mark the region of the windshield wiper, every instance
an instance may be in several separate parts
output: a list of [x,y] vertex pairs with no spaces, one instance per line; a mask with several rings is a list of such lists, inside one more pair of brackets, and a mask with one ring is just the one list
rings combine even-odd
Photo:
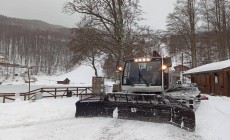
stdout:
[[140,82],[141,77],[142,79],[146,85],[147,86],[149,86],[149,84],[146,80],[141,73],[141,72],[140,70],[138,76],[139,74],[139,84]]

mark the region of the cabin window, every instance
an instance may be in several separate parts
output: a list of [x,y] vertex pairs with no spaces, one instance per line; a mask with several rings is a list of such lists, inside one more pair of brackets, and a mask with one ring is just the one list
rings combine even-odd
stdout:
[[216,74],[215,76],[215,84],[218,84],[219,82],[218,76]]

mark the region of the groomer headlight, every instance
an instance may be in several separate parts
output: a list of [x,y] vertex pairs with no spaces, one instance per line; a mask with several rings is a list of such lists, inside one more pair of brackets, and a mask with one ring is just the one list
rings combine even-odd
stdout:
[[167,68],[167,66],[166,65],[162,65],[162,70],[166,70]]
[[119,66],[118,68],[118,72],[119,70],[120,72],[124,70],[123,69],[122,66]]

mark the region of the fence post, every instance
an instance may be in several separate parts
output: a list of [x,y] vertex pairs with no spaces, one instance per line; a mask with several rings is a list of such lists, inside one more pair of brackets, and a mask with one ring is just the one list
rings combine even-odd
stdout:
[[68,96],[68,92],[69,92],[67,87],[66,96],[67,98]]
[[[26,93],[22,93],[24,98],[24,102],[26,99]],[[21,93],[20,92],[20,94],[21,94]]]
[[3,97],[3,103],[5,103],[5,94]]
[[43,97],[43,93],[44,89],[42,87],[40,91],[42,94],[42,99]]
[[55,87],[55,100],[56,98],[57,92],[56,94],[57,89]]

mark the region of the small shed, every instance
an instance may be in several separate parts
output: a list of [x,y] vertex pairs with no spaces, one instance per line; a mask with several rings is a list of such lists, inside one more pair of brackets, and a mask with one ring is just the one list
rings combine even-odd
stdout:
[[67,77],[64,81],[64,84],[69,84],[70,82],[70,81]]
[[184,73],[184,75],[191,75],[191,81],[194,83],[196,83],[200,91],[204,93],[211,94],[226,96],[230,96],[230,60],[226,60],[224,61],[216,62],[200,66],[189,70]]
[[57,84],[69,84],[70,82],[70,81],[67,77],[65,80],[61,81],[57,81]]

